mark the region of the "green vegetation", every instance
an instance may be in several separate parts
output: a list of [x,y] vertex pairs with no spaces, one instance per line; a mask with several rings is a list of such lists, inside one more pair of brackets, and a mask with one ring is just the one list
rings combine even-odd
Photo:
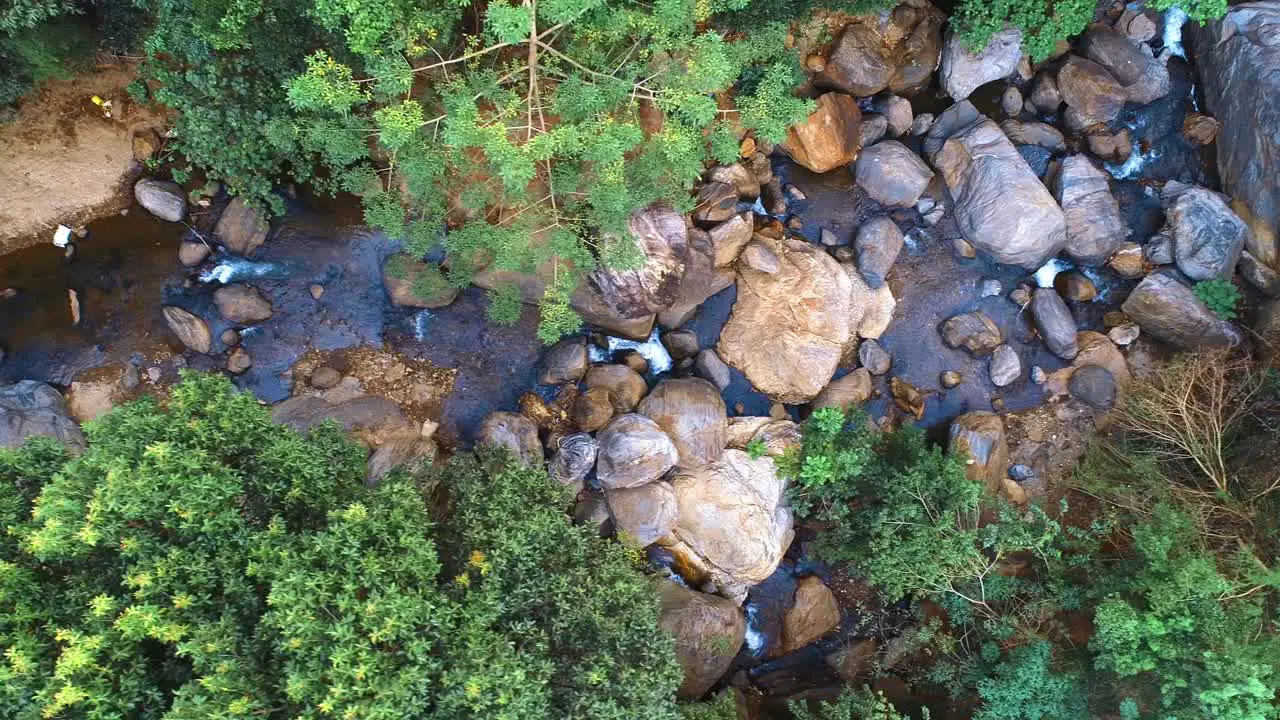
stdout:
[[[814,703],[816,710],[801,702],[793,702],[789,705],[796,720],[905,720],[907,716],[901,715],[885,697],[864,687],[858,690],[846,689],[837,700]],[[929,720],[929,714],[926,708],[922,720]]]
[[1199,282],[1193,288],[1195,295],[1213,312],[1224,320],[1235,320],[1238,316],[1236,310],[1242,297],[1241,293],[1231,280],[1218,278]]
[[[977,701],[974,717],[983,720],[1082,719],[1116,714],[1126,718],[1230,718],[1264,720],[1279,717],[1280,651],[1275,612],[1280,586],[1277,546],[1274,464],[1280,445],[1273,418],[1279,406],[1265,375],[1226,357],[1193,356],[1171,364],[1164,374],[1134,387],[1120,417],[1131,438],[1125,445],[1098,445],[1076,471],[1079,493],[1094,506],[1087,521],[1063,503],[1053,518],[1040,507],[1013,508],[965,478],[963,467],[927,445],[916,430],[876,433],[860,417],[846,418],[838,411],[819,410],[806,422],[803,448],[782,461],[792,478],[796,514],[817,522],[816,554],[830,562],[846,565],[877,589],[886,607],[906,598],[914,601],[920,621],[903,636],[909,661],[898,660],[894,669],[919,689],[945,690],[958,700]],[[1088,643],[1071,640],[1081,621],[1091,627]],[[1175,394],[1184,407],[1169,408]]]
[[[671,640],[656,629],[658,601],[628,551],[568,522],[564,491],[540,471],[510,466],[495,455],[461,456],[442,470],[418,478],[395,472],[375,489],[364,485],[364,454],[331,425],[304,436],[274,424],[252,396],[236,394],[223,378],[189,375],[164,405],[141,400],[88,426],[89,451],[74,459],[48,441],[33,441],[19,451],[0,451],[0,577],[0,715],[9,718],[202,718],[297,717],[384,718],[680,718],[673,697],[680,678]],[[435,518],[423,495],[434,488],[452,500],[443,520]]]

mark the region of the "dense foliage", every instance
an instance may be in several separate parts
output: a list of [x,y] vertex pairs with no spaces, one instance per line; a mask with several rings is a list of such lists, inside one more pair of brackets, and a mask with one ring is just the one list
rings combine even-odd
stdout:
[[[1064,526],[1036,506],[1019,510],[984,495],[959,464],[929,447],[915,430],[874,433],[861,418],[847,419],[839,411],[821,410],[807,420],[803,448],[783,461],[793,479],[796,514],[817,522],[816,554],[862,575],[877,588],[886,607],[906,598],[914,602],[921,619],[902,637],[915,666],[909,681],[978,701],[974,717],[983,720],[1081,719],[1113,714],[1127,718],[1264,720],[1279,717],[1280,643],[1276,635],[1275,602],[1280,593],[1274,533],[1249,519],[1257,512],[1274,512],[1269,496],[1280,483],[1240,480],[1220,491],[1212,480],[1183,479],[1186,473],[1204,473],[1191,457],[1164,452],[1149,456],[1150,444],[1097,449],[1080,468],[1077,483],[1101,507],[1090,522]],[[1246,404],[1265,445],[1280,448],[1280,437],[1260,416],[1257,398]],[[1092,626],[1087,644],[1073,639],[1081,621]],[[1182,381],[1175,386],[1196,394],[1205,384]],[[1210,360],[1203,366],[1229,372],[1231,363]],[[1248,451],[1255,465],[1271,454]],[[1247,469],[1228,458],[1225,464],[1237,473]],[[1244,420],[1220,424],[1230,433]],[[1149,388],[1135,388],[1138,403]],[[1059,517],[1074,517],[1064,503]]]
[[1212,279],[1196,283],[1193,287],[1194,294],[1213,312],[1224,320],[1234,320],[1237,316],[1236,310],[1242,296],[1239,290],[1232,281],[1225,279]]
[[[406,718],[680,718],[673,694],[681,676],[670,639],[656,629],[658,601],[626,550],[568,522],[563,491],[539,470],[514,467],[496,456],[462,457],[437,474],[416,479],[397,473],[374,489],[364,485],[364,453],[328,425],[304,437],[273,423],[252,396],[236,394],[223,379],[191,375],[164,405],[145,400],[117,411],[88,426],[89,451],[74,459],[50,442],[32,442],[19,451],[0,451],[0,520],[9,530],[0,540],[0,713],[7,718],[228,718],[271,717]],[[446,520],[435,522],[420,488],[438,483],[453,499]]]

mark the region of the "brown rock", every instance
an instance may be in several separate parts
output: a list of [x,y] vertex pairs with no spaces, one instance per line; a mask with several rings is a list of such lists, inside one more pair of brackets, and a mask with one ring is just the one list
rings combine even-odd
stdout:
[[1120,276],[1132,279],[1142,277],[1152,271],[1152,265],[1145,256],[1142,246],[1131,242],[1127,242],[1122,244],[1109,259],[1107,265]]
[[227,359],[226,366],[228,372],[238,375],[248,370],[252,365],[252,357],[241,347],[237,346],[232,350]]
[[1077,271],[1070,271],[1056,275],[1054,280],[1055,288],[1061,296],[1070,301],[1080,303],[1090,302],[1097,297],[1097,290],[1094,284],[1087,276]]
[[840,610],[833,594],[818,577],[810,576],[798,581],[792,606],[784,615],[780,644],[776,651],[776,655],[784,655],[807,645],[837,628],[840,623]]
[[902,411],[911,414],[918,421],[923,417],[925,405],[925,397],[916,387],[896,376],[891,378],[890,389],[896,407]]
[[859,150],[861,114],[853,97],[837,93],[828,93],[818,98],[817,107],[807,120],[790,128],[786,139],[780,146],[799,163],[814,172],[823,173],[851,163],[856,159]]
[[563,339],[546,351],[541,361],[538,383],[545,385],[560,385],[578,382],[584,375],[589,367],[585,340],[579,337]]
[[598,387],[586,391],[577,397],[573,407],[573,421],[582,432],[594,432],[606,426],[613,417],[614,410],[608,390]]
[[761,183],[751,170],[744,163],[735,163],[730,165],[717,165],[709,169],[705,176],[708,183],[726,183],[733,186],[737,192],[740,199],[751,201],[759,197],[761,190]]
[[1101,65],[1091,60],[1072,55],[1057,73],[1057,84],[1064,101],[1081,116],[1081,121],[1085,127],[1097,123],[1108,123],[1117,117],[1127,98],[1127,93],[1120,83]]
[[998,327],[986,314],[976,311],[950,317],[939,329],[945,343],[951,348],[962,348],[976,356],[988,356],[1004,341]]
[[237,324],[250,325],[265,321],[271,318],[273,314],[272,304],[255,288],[247,285],[227,285],[215,291],[213,297],[219,312],[226,320]]
[[741,610],[731,600],[694,591],[668,580],[657,580],[662,605],[659,626],[676,639],[676,656],[684,672],[684,678],[678,690],[678,697],[688,701],[699,700],[727,672],[745,637],[746,623]]
[[665,482],[654,482],[638,487],[605,491],[606,502],[614,522],[615,532],[620,542],[625,546],[640,549],[659,541],[670,534],[675,525],[678,514],[675,495],[670,484]]
[[179,262],[185,267],[193,267],[198,265],[204,261],[210,254],[210,249],[204,242],[186,240],[181,243],[178,255]]
[[710,230],[710,239],[714,254],[714,266],[721,267],[732,265],[745,245],[751,240],[753,232],[753,223],[750,213],[741,213],[731,217]]
[[834,407],[847,411],[860,406],[870,398],[872,391],[872,379],[869,371],[864,367],[857,369],[842,377],[832,381],[826,386],[812,402],[813,408]]
[[242,198],[238,197],[232,200],[223,212],[214,229],[214,233],[223,243],[229,252],[248,257],[267,240],[269,226],[262,212],[246,203]]
[[727,442],[727,427],[726,410],[722,396],[715,386],[700,378],[665,379],[638,405],[637,412],[653,420],[672,440],[677,448],[680,467],[712,463],[719,458]]
[[989,491],[998,489],[1007,475],[1009,463],[1009,449],[1006,438],[1004,423],[998,415],[983,411],[976,411],[962,414],[953,421],[949,433],[949,452],[960,459],[966,466],[966,476],[971,480],[982,483]]
[[538,435],[538,429],[532,420],[520,414],[502,411],[490,413],[484,420],[477,434],[476,443],[482,445],[493,445],[507,450],[516,461],[530,467],[541,466],[543,459],[543,447]]
[[1191,112],[1186,115],[1183,126],[1183,134],[1186,139],[1193,144],[1202,146],[1210,144],[1215,141],[1222,125],[1213,117],[1199,113]]
[[185,310],[174,306],[166,306],[161,310],[165,320],[170,328],[187,347],[198,353],[206,354],[210,352],[212,343],[212,335],[205,321]]
[[695,221],[705,224],[712,224],[722,222],[736,214],[739,193],[737,187],[725,182],[710,182],[703,185],[698,193],[692,215]]
[[309,381],[312,387],[323,390],[336,387],[341,381],[342,377],[341,373],[332,367],[325,366],[321,366],[314,369],[311,373]]
[[607,490],[640,486],[658,479],[674,466],[679,456],[676,448],[670,437],[651,419],[637,414],[627,414],[615,418],[597,435],[598,449],[597,472],[601,486]]
[[153,129],[148,128],[134,133],[132,137],[132,151],[134,160],[140,163],[144,162],[154,156],[161,146],[161,140],[157,132]]

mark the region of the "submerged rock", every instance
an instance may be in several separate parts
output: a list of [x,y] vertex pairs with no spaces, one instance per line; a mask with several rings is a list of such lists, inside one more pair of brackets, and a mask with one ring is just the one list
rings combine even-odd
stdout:
[[940,79],[942,87],[950,97],[958,101],[966,99],[977,88],[992,81],[1007,77],[1015,71],[1022,55],[1021,44],[1021,32],[1015,28],[1007,28],[992,35],[986,47],[980,52],[975,54],[968,49],[961,38],[954,30],[948,31],[941,59]]
[[9,385],[0,385],[0,448],[16,449],[22,446],[30,437],[50,437],[74,449],[83,449],[85,442],[80,428],[70,416],[63,398],[52,386],[32,380],[23,380]]
[[1241,337],[1238,331],[1207,308],[1191,289],[1166,272],[1158,272],[1147,276],[1131,293],[1122,306],[1123,312],[1141,327],[1143,332],[1183,348],[1219,347],[1233,346],[1240,343]]
[[857,158],[861,136],[860,129],[861,113],[854,98],[840,93],[828,93],[818,98],[816,108],[805,121],[790,127],[786,140],[779,146],[800,164],[815,172],[823,173],[851,163]]
[[965,238],[978,249],[989,254],[998,262],[1035,270],[1061,250],[1066,240],[1065,221],[1061,209],[1009,140],[994,122],[978,114],[966,100],[944,112],[929,134],[926,143],[932,162],[942,175],[955,201],[953,214]]
[[172,222],[180,222],[186,217],[187,203],[185,193],[176,183],[148,178],[138,181],[134,186],[134,195],[139,204],[157,218]]

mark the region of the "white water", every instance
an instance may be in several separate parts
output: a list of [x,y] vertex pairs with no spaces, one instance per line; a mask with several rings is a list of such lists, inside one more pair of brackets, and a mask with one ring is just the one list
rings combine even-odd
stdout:
[[766,641],[765,635],[756,627],[758,620],[757,616],[758,612],[755,606],[748,604],[745,609],[746,611],[746,626],[745,643],[748,649],[753,655],[760,652],[763,648]]
[[635,350],[647,361],[649,373],[655,375],[669,371],[672,366],[672,358],[659,340],[659,330],[655,327],[647,340],[643,342],[608,336],[608,350],[602,349],[593,344],[589,346],[589,357],[593,363],[608,362],[613,354],[621,350]]
[[424,309],[415,315],[414,320],[414,330],[415,338],[420,342],[424,342],[427,338],[428,321],[434,316],[429,310]]
[[1126,161],[1122,164],[1110,163],[1105,163],[1104,168],[1114,178],[1120,180],[1128,180],[1140,177],[1143,170],[1148,163],[1161,157],[1161,151],[1154,147],[1146,153],[1141,152],[1139,144],[1135,141],[1132,146],[1130,154]]
[[1182,43],[1183,39],[1183,27],[1188,19],[1187,12],[1176,6],[1166,11],[1162,39],[1164,47],[1169,50],[1171,54],[1184,59],[1186,58],[1185,50]]
[[270,277],[283,277],[286,273],[284,267],[275,263],[265,262],[258,262],[235,256],[223,255],[215,266],[201,273],[198,279],[202,282],[217,282],[223,284]]
[[1046,264],[1036,271],[1034,275],[1037,285],[1042,288],[1050,288],[1054,287],[1054,279],[1058,273],[1071,269],[1074,266],[1069,262],[1058,258],[1054,258],[1049,260]]

